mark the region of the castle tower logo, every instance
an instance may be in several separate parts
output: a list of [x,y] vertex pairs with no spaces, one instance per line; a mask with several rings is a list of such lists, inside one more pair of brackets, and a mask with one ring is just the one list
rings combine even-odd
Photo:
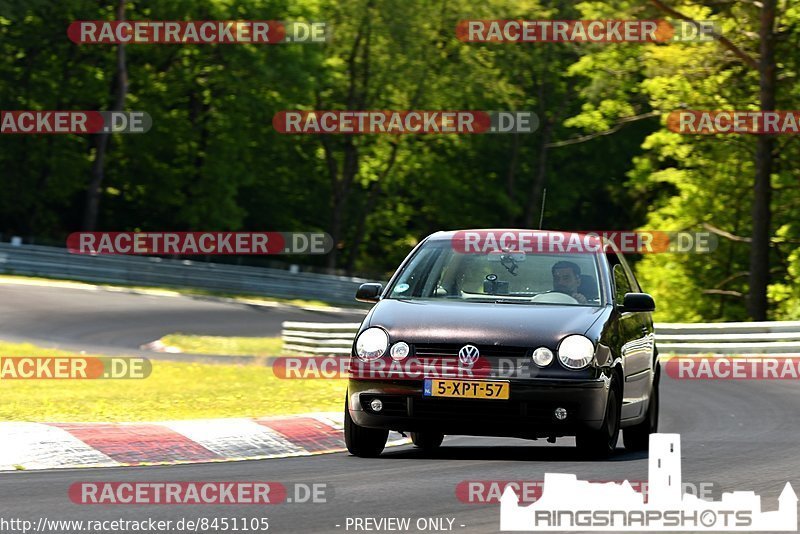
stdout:
[[797,497],[790,483],[786,483],[778,499],[778,510],[762,512],[760,496],[751,491],[724,492],[720,501],[708,501],[682,492],[680,434],[651,434],[649,452],[649,499],[645,504],[643,494],[636,492],[628,481],[599,483],[577,480],[576,475],[546,473],[541,497],[530,505],[522,506],[512,488],[507,486],[501,498],[500,531],[507,531],[701,531],[798,531]]

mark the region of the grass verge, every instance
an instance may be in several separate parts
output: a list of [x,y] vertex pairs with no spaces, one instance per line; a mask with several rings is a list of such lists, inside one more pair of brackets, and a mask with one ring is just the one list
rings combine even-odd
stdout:
[[[0,380],[0,421],[73,422],[110,422],[239,417],[254,417],[320,411],[338,411],[342,409],[347,382],[341,379],[289,380],[275,377],[270,367],[244,365],[211,365],[153,360],[153,372],[148,378],[139,380]],[[70,352],[41,348],[31,344],[0,342],[0,357],[45,356],[75,356]]]
[[162,337],[160,341],[166,345],[177,348],[184,353],[221,355],[240,356],[278,356],[282,354],[282,341],[280,337],[231,337],[188,335],[177,333]]

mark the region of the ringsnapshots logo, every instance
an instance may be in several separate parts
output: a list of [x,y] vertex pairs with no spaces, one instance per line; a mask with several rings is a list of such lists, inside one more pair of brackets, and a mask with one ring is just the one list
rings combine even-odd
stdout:
[[631,531],[794,531],[798,530],[797,515],[797,497],[790,483],[786,483],[778,499],[778,510],[762,512],[761,497],[750,491],[723,492],[720,502],[704,500],[683,491],[681,461],[680,434],[650,434],[648,469],[648,501],[628,481],[601,483],[578,480],[575,475],[546,473],[541,496],[532,504],[523,507],[513,488],[506,487],[501,498],[500,531],[562,531],[567,530],[624,532]]

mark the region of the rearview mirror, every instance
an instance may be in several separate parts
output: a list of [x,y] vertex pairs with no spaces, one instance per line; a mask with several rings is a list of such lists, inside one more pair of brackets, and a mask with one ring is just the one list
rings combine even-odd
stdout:
[[356,301],[373,303],[378,302],[382,289],[382,284],[378,283],[364,283],[359,286],[355,297]]
[[651,312],[655,311],[655,303],[651,295],[644,293],[625,293],[622,305],[620,312]]
[[523,252],[516,252],[516,253],[501,251],[492,251],[487,254],[487,260],[490,262],[500,262],[512,260],[517,262],[521,262],[526,260],[526,254]]

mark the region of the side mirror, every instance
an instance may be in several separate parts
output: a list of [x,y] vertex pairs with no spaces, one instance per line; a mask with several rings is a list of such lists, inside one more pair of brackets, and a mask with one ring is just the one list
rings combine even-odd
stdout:
[[622,305],[620,312],[651,312],[655,311],[655,303],[651,295],[644,293],[625,293]]
[[366,302],[373,303],[378,302],[382,289],[382,284],[378,283],[366,283],[360,285],[356,293],[355,300],[362,302]]

